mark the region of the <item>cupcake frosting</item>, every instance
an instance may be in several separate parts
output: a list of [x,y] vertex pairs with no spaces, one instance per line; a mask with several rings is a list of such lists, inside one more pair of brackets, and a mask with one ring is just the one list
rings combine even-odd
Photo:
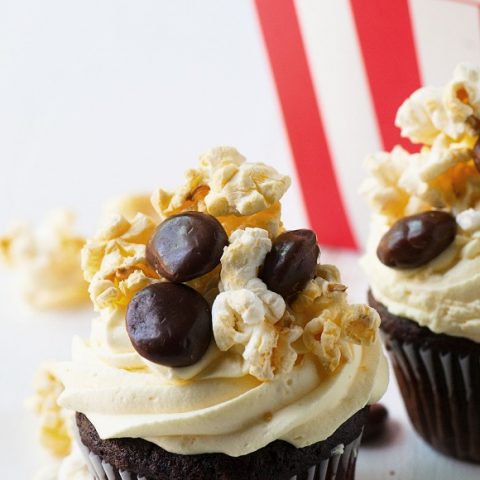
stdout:
[[55,372],[65,387],[58,401],[63,408],[84,413],[96,428],[101,438],[140,437],[152,442],[171,452],[186,454],[220,452],[235,456],[247,454],[281,438],[300,448],[326,439],[344,422],[365,405],[376,402],[384,392],[387,382],[387,367],[377,335],[379,319],[375,311],[364,305],[352,305],[347,302],[346,290],[335,267],[318,262],[313,277],[293,300],[284,298],[270,289],[259,276],[260,269],[279,234],[285,230],[280,219],[280,200],[291,181],[266,165],[249,163],[234,149],[222,146],[201,156],[199,169],[188,171],[186,184],[174,192],[158,191],[152,197],[152,203],[161,218],[192,210],[208,213],[217,218],[230,237],[219,264],[213,271],[186,283],[207,299],[212,311],[213,339],[207,351],[199,361],[187,367],[173,368],[153,363],[139,355],[130,341],[125,324],[126,309],[133,296],[143,288],[165,281],[146,261],[146,245],[156,226],[155,221],[143,213],[129,220],[119,215],[112,217],[106,227],[87,243],[82,253],[82,264],[96,312],[90,340],[74,339],[72,361],[56,365]]
[[[477,146],[480,133],[480,68],[461,63],[456,69],[452,80],[442,87],[425,87],[417,91],[403,103],[397,114],[396,123],[400,128],[403,136],[422,145],[420,151],[412,154],[397,145],[392,151],[371,155],[365,162],[370,175],[362,189],[374,210],[372,226],[366,254],[362,260],[374,296],[393,314],[409,318],[435,332],[468,338],[480,342],[480,210],[480,176]],[[430,262],[416,268],[402,269],[388,267],[379,260],[376,251],[382,237],[396,221],[411,215],[438,209],[450,213],[456,218],[457,230],[455,238],[448,248]]]

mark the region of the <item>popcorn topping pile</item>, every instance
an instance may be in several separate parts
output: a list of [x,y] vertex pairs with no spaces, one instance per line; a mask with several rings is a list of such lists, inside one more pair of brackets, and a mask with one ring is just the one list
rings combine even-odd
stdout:
[[[375,342],[379,319],[375,311],[366,306],[349,305],[346,299],[346,290],[335,267],[317,264],[319,250],[314,233],[308,230],[285,232],[280,220],[280,200],[291,180],[262,164],[250,164],[234,149],[220,146],[201,157],[199,169],[187,171],[187,183],[173,194],[161,190],[153,196],[152,203],[161,217],[175,227],[157,226],[151,218],[141,213],[129,220],[116,214],[107,227],[85,245],[82,255],[82,264],[92,300],[101,317],[95,323],[115,324],[115,329],[102,338],[110,346],[109,334],[117,339],[128,332],[131,344],[140,356],[162,365],[162,358],[167,358],[171,365],[189,366],[199,355],[186,338],[194,331],[203,338],[208,338],[210,323],[204,321],[204,305],[197,295],[206,299],[216,348],[241,356],[246,372],[262,381],[269,381],[282,374],[291,371],[304,354],[313,354],[327,372],[333,372],[351,356],[351,344],[369,345]],[[224,234],[223,229],[230,235],[222,255],[207,255],[210,240]],[[176,290],[196,305],[178,305],[165,295]],[[112,311],[126,312],[127,330],[120,320],[111,321]],[[165,319],[178,316],[175,328],[169,328]],[[262,281],[267,255],[269,274]],[[212,214],[220,223],[213,229]],[[165,288],[153,285],[159,282],[168,283]],[[179,279],[170,284],[165,276]],[[285,276],[281,283],[277,271]],[[168,345],[169,352],[158,351]],[[202,257],[208,265],[198,264]],[[191,271],[203,272],[192,276]]]
[[191,169],[186,172],[186,183],[174,193],[159,189],[152,197],[152,202],[159,215],[163,218],[188,210],[195,210],[216,216],[229,234],[236,229],[246,225],[265,228],[275,236],[280,228],[280,214],[279,201],[290,185],[289,177],[278,174],[272,167],[259,163],[247,163],[244,158],[236,149],[229,147],[218,147],[201,156],[199,169]]
[[420,89],[404,102],[398,111],[396,121],[397,126],[401,128],[402,134],[413,142],[423,144],[419,153],[410,154],[399,145],[389,153],[378,153],[369,157],[365,163],[371,176],[364,185],[363,190],[374,209],[384,217],[389,224],[402,217],[434,209],[447,209],[455,215],[472,208],[478,211],[480,207],[480,176],[475,159],[478,155],[475,150],[480,133],[480,68],[461,63],[456,69],[452,80],[444,87],[425,87]]

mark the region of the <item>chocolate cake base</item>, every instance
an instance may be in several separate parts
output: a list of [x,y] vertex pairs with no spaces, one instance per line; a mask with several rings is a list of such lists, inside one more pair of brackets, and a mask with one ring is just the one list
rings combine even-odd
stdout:
[[441,334],[437,334],[407,318],[394,315],[369,292],[369,304],[378,311],[382,321],[381,328],[387,351],[392,361],[398,384],[412,424],[421,437],[433,447],[446,455],[467,461],[480,463],[480,344],[468,339]]
[[79,413],[75,414],[81,445],[93,474],[97,479],[134,480],[140,479],[151,480],[298,480],[353,480],[356,460],[362,432],[368,415],[368,407],[365,407],[340,426],[335,433],[326,440],[304,448],[297,448],[284,441],[276,441],[253,453],[238,457],[232,457],[219,453],[191,455],[183,455],[171,453],[145,440],[129,438],[102,440],[87,417]]

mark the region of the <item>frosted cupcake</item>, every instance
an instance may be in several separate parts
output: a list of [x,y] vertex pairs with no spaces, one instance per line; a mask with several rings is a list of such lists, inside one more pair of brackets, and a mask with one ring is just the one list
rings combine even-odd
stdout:
[[396,122],[405,137],[422,146],[419,153],[410,154],[400,147],[395,147],[392,152],[373,155],[366,162],[371,176],[363,187],[374,210],[371,234],[363,264],[370,283],[370,303],[380,314],[387,347],[391,356],[400,388],[412,423],[419,434],[435,448],[444,453],[461,459],[480,462],[480,144],[480,68],[462,64],[457,67],[451,81],[444,87],[426,87],[415,92],[399,109]]
[[201,156],[199,169],[188,170],[186,183],[172,194],[160,189],[151,200],[162,221],[158,222],[141,213],[129,220],[117,215],[85,246],[81,260],[96,312],[90,340],[74,339],[72,362],[57,365],[54,369],[64,388],[59,400],[61,407],[76,412],[75,436],[93,476],[100,479],[298,479],[302,478],[353,479],[358,448],[369,405],[379,400],[387,385],[386,363],[377,334],[379,315],[367,305],[350,305],[337,268],[321,263],[315,235],[311,230],[285,231],[280,219],[280,200],[291,181],[266,165],[248,163],[235,149],[222,147]]

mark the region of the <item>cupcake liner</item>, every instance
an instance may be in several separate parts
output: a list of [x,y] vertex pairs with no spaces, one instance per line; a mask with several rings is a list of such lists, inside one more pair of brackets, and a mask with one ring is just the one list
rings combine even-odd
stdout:
[[412,424],[420,436],[434,448],[447,455],[463,460],[480,463],[480,353],[473,352],[449,351],[438,349],[431,345],[426,347],[412,342],[405,342],[388,332],[383,332],[388,352],[391,358],[396,376],[404,402]]
[[[327,459],[321,459],[319,463],[310,467],[304,471],[290,478],[290,480],[354,480],[355,474],[355,466],[362,434],[353,441],[347,445],[340,444],[332,450],[332,456]],[[81,441],[77,430],[75,434],[76,439],[92,477],[96,480],[147,480],[146,478],[131,472],[125,471],[121,471],[103,460],[87,448]]]
[[322,459],[319,464],[311,467],[306,471],[300,474],[294,476],[289,480],[354,480],[355,476],[355,467],[362,436],[361,434],[357,439],[345,446],[343,444],[338,446],[332,451],[333,455],[327,459]]

